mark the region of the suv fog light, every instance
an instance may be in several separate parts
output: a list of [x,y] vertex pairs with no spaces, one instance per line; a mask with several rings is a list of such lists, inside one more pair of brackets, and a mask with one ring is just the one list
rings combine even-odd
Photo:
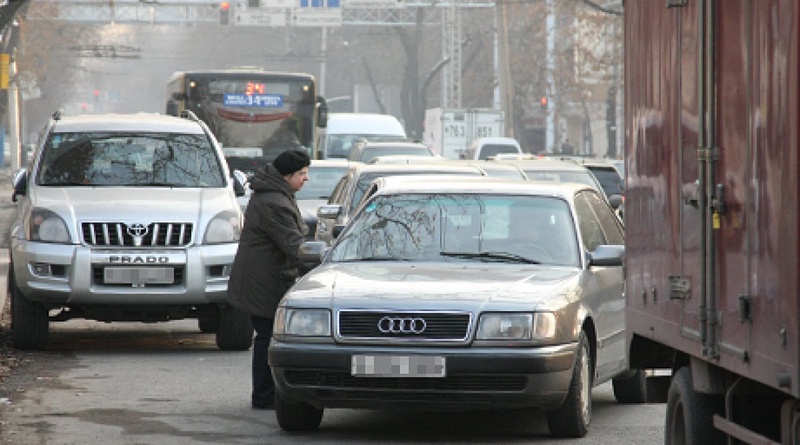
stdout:
[[31,263],[31,267],[33,274],[40,276],[52,276],[50,265],[46,263]]

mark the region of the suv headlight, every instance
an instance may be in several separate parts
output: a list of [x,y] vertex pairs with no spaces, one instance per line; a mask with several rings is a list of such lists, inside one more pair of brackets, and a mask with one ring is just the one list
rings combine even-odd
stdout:
[[276,310],[273,334],[278,337],[286,335],[289,336],[301,336],[316,337],[331,336],[331,322],[330,311],[323,309],[296,309],[281,307]]
[[29,240],[34,241],[62,243],[71,243],[71,238],[64,219],[55,213],[49,210],[41,208],[34,208],[31,212],[28,222],[26,234]]
[[554,338],[556,331],[556,321],[555,314],[547,312],[538,313],[487,313],[481,315],[476,336],[476,340],[547,340]]
[[221,212],[214,217],[208,224],[204,238],[203,244],[214,244],[238,242],[241,234],[241,222],[239,216],[236,212],[230,210]]

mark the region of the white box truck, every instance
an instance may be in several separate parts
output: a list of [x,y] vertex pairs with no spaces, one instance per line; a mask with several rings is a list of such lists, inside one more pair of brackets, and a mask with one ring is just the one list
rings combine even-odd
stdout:
[[460,109],[442,108],[432,108],[425,111],[425,127],[422,140],[431,147],[434,153],[450,159],[463,159],[470,144],[476,139],[483,137],[491,137],[504,136],[504,115],[502,110],[483,108]]

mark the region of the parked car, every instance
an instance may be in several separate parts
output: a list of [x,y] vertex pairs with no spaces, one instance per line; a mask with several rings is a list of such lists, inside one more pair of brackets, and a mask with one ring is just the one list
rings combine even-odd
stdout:
[[269,350],[269,360],[276,384],[276,417],[281,428],[291,432],[317,429],[326,408],[438,410],[477,410],[534,407],[545,410],[550,431],[556,436],[579,437],[586,435],[591,419],[591,388],[611,379],[618,401],[637,404],[646,400],[644,373],[627,369],[623,285],[623,228],[599,190],[586,185],[443,176],[417,181],[408,176],[380,178],[384,185],[363,204],[329,251],[322,242],[304,242],[302,258],[322,263],[298,281],[283,298],[276,313],[274,337]]
[[434,157],[436,156],[428,146],[422,143],[416,142],[378,142],[364,141],[355,145],[349,153],[348,160],[365,163],[378,156],[421,156]]
[[619,173],[619,174],[621,178],[622,176],[624,184],[625,170],[624,160],[620,159],[612,159],[608,161],[616,168]]
[[501,154],[515,154],[519,155],[523,154],[522,150],[519,143],[516,139],[509,137],[482,137],[475,140],[466,151],[465,158],[469,160],[485,160],[491,157]]
[[86,115],[67,117],[56,113],[45,128],[33,163],[14,178],[13,199],[18,202],[16,215],[10,225],[9,284],[13,345],[20,349],[44,349],[48,343],[49,322],[83,318],[107,322],[126,321],[153,322],[197,317],[200,330],[215,333],[219,349],[246,350],[252,343],[253,331],[248,315],[229,306],[226,301],[228,274],[237,249],[242,226],[242,213],[235,197],[244,190],[229,172],[219,144],[204,123],[192,115],[186,118],[150,114]]
[[596,176],[605,193],[609,198],[614,195],[619,195],[624,196],[624,181],[622,176],[614,165],[607,160],[591,158],[586,158],[579,162]]
[[396,164],[392,163],[374,164],[365,164],[357,163],[350,166],[347,172],[340,180],[336,186],[327,204],[318,207],[318,220],[315,237],[316,241],[322,241],[331,245],[338,233],[349,220],[369,185],[378,177],[386,176],[407,175],[453,174],[482,175],[482,171],[474,166],[449,161],[414,164]]
[[523,180],[529,179],[522,169],[513,164],[507,164],[491,162],[477,161],[467,161],[471,165],[476,167],[483,171],[486,176],[501,178]]
[[329,200],[337,184],[353,164],[343,159],[327,159],[325,160],[312,160],[309,169],[309,179],[300,191],[296,192],[295,196],[304,221],[308,228],[306,240],[315,240],[317,220],[317,210]]
[[573,160],[533,159],[530,160],[500,160],[492,162],[505,163],[512,163],[524,171],[529,180],[536,181],[574,182],[589,185],[602,192],[604,197],[609,201],[615,210],[622,204],[622,195],[607,195],[603,186],[596,176],[585,166]]

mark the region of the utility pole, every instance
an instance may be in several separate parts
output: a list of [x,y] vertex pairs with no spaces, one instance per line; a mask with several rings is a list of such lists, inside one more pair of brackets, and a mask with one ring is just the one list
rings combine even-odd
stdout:
[[460,0],[451,0],[451,4],[442,9],[443,44],[444,57],[449,58],[449,62],[445,69],[446,75],[444,78],[445,85],[442,89],[443,94],[442,101],[443,107],[456,108],[460,108],[462,103],[462,81],[461,76],[462,66],[462,43],[463,39],[462,28],[462,21],[460,5]]
[[556,20],[554,8],[554,0],[546,0],[547,13],[546,24],[546,37],[547,41],[546,54],[546,96],[548,99],[548,105],[546,111],[546,135],[545,152],[550,153],[555,152],[556,140],[556,126],[555,115],[557,103],[556,97],[557,93],[554,80],[555,62],[556,38]]

